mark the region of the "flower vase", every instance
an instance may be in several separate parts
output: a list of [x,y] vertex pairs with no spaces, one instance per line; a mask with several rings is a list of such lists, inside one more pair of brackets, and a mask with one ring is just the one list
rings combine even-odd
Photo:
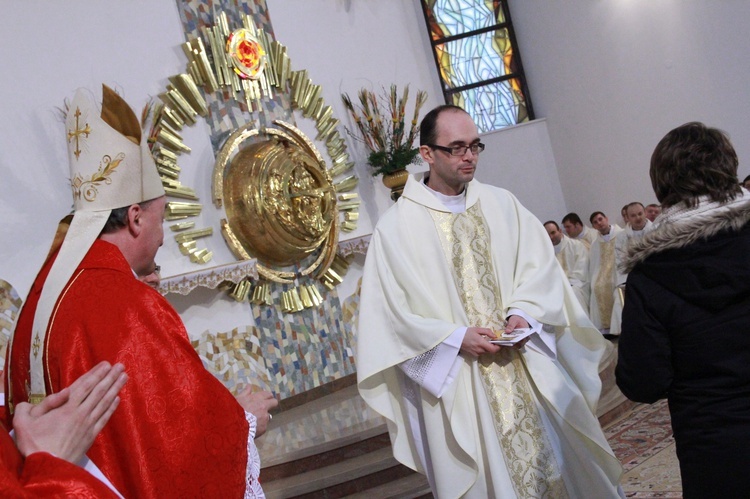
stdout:
[[382,182],[387,187],[391,189],[391,198],[394,202],[398,200],[402,193],[405,185],[408,179],[409,173],[406,169],[400,169],[387,174],[383,174]]

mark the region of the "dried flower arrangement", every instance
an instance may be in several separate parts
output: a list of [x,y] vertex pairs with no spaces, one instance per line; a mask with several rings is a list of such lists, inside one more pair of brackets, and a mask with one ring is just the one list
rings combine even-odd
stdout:
[[[373,169],[373,175],[384,175],[405,169],[407,165],[414,163],[418,157],[419,149],[412,146],[419,131],[418,122],[419,112],[427,97],[427,93],[421,90],[417,92],[415,107],[408,134],[406,133],[406,107],[410,88],[406,86],[401,97],[398,96],[397,86],[393,83],[390,87],[390,92],[383,97],[387,104],[387,110],[381,110],[377,94],[365,88],[361,89],[358,94],[360,106],[356,106],[347,94],[342,94],[342,98],[354,121],[361,140],[369,150],[368,163]],[[354,136],[351,130],[347,129],[348,134]]]

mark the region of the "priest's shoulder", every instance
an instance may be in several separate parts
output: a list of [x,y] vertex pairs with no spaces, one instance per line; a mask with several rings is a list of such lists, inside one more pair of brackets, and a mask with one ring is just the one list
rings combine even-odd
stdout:
[[[380,226],[384,226],[392,222],[398,218],[399,208],[400,208],[398,200],[396,203],[394,203],[388,208],[380,215],[376,224],[374,229],[376,229]],[[405,201],[401,201],[402,203]]]
[[138,307],[151,304],[160,304],[166,300],[159,293],[137,279],[129,268],[123,269],[108,267],[88,267],[71,281],[71,286],[66,294],[78,300],[90,300],[101,303],[115,302],[121,306],[134,305]]
[[489,184],[481,183],[475,180],[473,180],[471,185],[476,188],[481,198],[490,199],[495,202],[512,204],[517,205],[521,205],[520,201],[517,198],[511,191],[501,187]]

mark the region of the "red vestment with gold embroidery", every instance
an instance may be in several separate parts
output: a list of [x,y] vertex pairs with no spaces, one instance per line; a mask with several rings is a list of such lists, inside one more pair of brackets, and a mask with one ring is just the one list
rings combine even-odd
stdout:
[[[103,360],[124,365],[129,379],[120,394],[120,405],[87,454],[124,497],[131,498],[208,497],[243,497],[246,486],[246,470],[249,426],[243,409],[228,390],[206,370],[191,344],[179,315],[159,293],[137,280],[123,255],[116,246],[98,239],[86,255],[61,295],[51,319],[44,351],[45,380],[48,393],[54,393],[69,385]],[[52,264],[52,257],[44,266],[37,277],[18,320],[10,362],[11,394],[13,403],[28,401],[29,356],[33,318],[44,282]]]

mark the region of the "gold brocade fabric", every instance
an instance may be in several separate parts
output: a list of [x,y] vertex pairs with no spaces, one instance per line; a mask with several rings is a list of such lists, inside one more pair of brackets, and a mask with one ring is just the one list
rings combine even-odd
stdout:
[[[516,495],[523,498],[567,498],[567,492],[538,408],[525,366],[518,352],[504,347],[497,355],[481,357],[479,367],[485,391],[490,402],[495,430]],[[490,251],[488,230],[478,202],[464,213],[454,214],[431,211],[447,258],[451,265],[458,290],[471,325],[501,330],[505,324],[499,288],[496,279]],[[497,464],[487,463],[491,468]]]
[[603,329],[610,328],[611,313],[614,301],[613,290],[614,290],[615,242],[613,237],[609,242],[598,242],[600,250],[600,267],[593,289],[595,295],[601,323]]

